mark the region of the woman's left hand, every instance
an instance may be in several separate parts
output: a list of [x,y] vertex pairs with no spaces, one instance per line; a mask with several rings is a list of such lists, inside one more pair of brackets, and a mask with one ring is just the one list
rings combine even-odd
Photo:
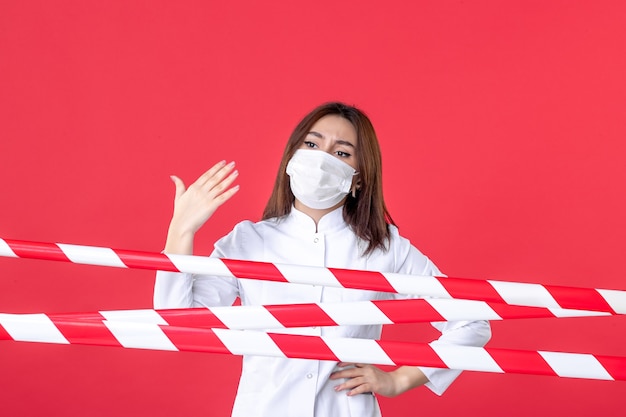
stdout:
[[386,372],[372,365],[353,363],[339,363],[338,368],[350,367],[331,374],[330,379],[335,380],[345,378],[348,380],[334,387],[336,391],[348,390],[347,395],[351,396],[369,392],[388,397],[394,397],[406,391],[411,388],[424,384],[428,381],[419,368],[413,367],[402,367],[390,372]]

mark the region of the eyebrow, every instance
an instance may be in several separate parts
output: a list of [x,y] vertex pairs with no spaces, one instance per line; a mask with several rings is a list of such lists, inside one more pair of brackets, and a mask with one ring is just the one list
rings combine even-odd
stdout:
[[[343,139],[337,139],[334,143],[341,145],[348,146],[355,149],[355,145],[348,141]],[[324,137],[321,133],[314,131],[309,131],[308,134],[310,134],[321,139],[324,139]]]

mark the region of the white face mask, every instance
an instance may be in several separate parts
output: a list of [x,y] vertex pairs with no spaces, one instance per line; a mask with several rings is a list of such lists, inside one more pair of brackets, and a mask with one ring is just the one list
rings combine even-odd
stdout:
[[291,190],[296,198],[306,206],[315,209],[325,209],[330,208],[337,204],[349,193],[352,183],[352,179],[356,172],[351,166],[326,152],[319,150],[298,149],[287,165],[286,172],[290,177]]

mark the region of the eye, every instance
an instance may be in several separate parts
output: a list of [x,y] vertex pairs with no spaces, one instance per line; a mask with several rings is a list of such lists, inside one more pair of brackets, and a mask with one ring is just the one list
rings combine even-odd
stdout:
[[336,152],[337,156],[338,156],[342,158],[347,158],[351,156],[352,155],[348,153],[343,151],[338,151]]
[[314,142],[308,141],[305,140],[304,143],[305,146],[309,148],[316,148],[317,146]]

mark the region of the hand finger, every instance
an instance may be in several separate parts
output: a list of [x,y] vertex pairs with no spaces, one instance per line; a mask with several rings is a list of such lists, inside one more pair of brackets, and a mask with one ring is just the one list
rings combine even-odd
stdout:
[[370,388],[369,384],[363,384],[348,392],[347,395],[350,396],[362,394],[368,393],[366,394],[372,394],[373,390]]
[[346,362],[339,362],[336,366],[340,368],[348,367],[349,366],[354,366],[355,364],[356,363]]
[[217,170],[211,169],[195,182],[190,188],[192,187],[202,193],[211,193],[212,196],[218,195],[225,187],[220,185],[233,171],[235,164],[236,163],[232,162],[219,168],[219,164],[215,167]]
[[175,187],[175,199],[177,199],[184,193],[186,189],[183,181],[178,177],[174,175],[169,176],[174,183]]
[[346,394],[350,396],[365,393],[371,393],[372,389],[371,385],[363,378],[354,378],[334,387],[337,392],[345,390],[349,390]]
[[211,168],[206,171],[200,176],[196,182],[201,183],[199,182],[204,182],[213,175],[226,164],[226,160],[222,160],[213,165]]
[[357,376],[362,375],[370,369],[371,365],[367,364],[355,363],[342,363],[337,364],[337,367],[342,368],[346,367],[348,369],[342,369],[331,374],[331,376],[337,375],[332,379],[337,379],[343,377],[349,378]]
[[356,368],[347,368],[349,369],[344,369],[339,371],[333,372],[330,377],[331,379],[352,378],[358,377],[363,375],[363,373],[360,369]]
[[213,187],[208,193],[209,196],[216,198],[226,190],[235,180],[239,174],[237,170],[231,172],[227,177],[222,179],[216,184]]
[[350,379],[335,387],[336,390],[354,389],[354,388],[366,383],[366,382],[365,378],[361,377],[356,377]]
[[218,207],[220,206],[231,198],[239,189],[239,185],[236,185],[228,190],[217,197],[215,199],[216,206]]
[[227,165],[224,159],[216,164],[204,173],[198,178],[194,184],[199,187],[203,187],[221,171],[224,168],[230,165],[234,166],[234,161]]

